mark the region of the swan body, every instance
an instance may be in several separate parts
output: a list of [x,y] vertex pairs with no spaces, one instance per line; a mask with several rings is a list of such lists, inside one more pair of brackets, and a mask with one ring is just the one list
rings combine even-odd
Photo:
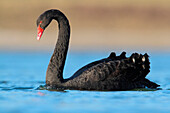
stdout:
[[62,89],[85,90],[101,90],[105,91],[112,90],[128,90],[136,88],[146,88],[144,87],[153,88],[157,88],[159,85],[145,78],[150,71],[150,66],[149,57],[147,54],[141,55],[143,54],[134,53],[129,57],[124,56],[127,53],[123,52],[120,56],[118,56],[113,52],[106,58],[96,61],[86,65],[73,74],[74,75],[67,79],[63,79],[63,71],[67,54],[69,44],[70,34],[70,27],[69,22],[66,16],[60,11],[55,9],[51,9],[46,11],[39,16],[37,20],[38,32],[38,36],[37,38],[39,41],[45,29],[50,23],[53,19],[57,21],[58,23],[59,29],[59,33],[57,42],[53,53],[48,66],[46,74],[46,83],[47,89]]

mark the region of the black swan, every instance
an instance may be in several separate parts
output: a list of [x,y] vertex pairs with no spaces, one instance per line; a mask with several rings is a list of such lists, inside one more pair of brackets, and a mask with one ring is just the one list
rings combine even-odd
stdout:
[[120,56],[117,56],[113,51],[108,57],[91,63],[83,67],[77,71],[74,75],[67,79],[63,79],[63,71],[67,54],[69,44],[70,34],[70,27],[69,22],[66,16],[60,11],[55,9],[50,9],[52,10],[48,10],[41,14],[37,20],[38,31],[38,35],[37,40],[41,40],[40,39],[45,29],[50,23],[53,19],[57,21],[58,22],[59,32],[58,38],[54,51],[50,60],[46,74],[46,83],[47,89],[60,89],[83,90],[100,90],[104,91],[123,90],[128,90],[136,88],[146,88],[144,87],[153,88],[157,88],[159,85],[145,78],[146,76],[150,71],[150,63],[148,57],[150,57],[146,54],[142,55],[143,54],[134,53],[129,57],[124,56],[127,53],[123,52]]

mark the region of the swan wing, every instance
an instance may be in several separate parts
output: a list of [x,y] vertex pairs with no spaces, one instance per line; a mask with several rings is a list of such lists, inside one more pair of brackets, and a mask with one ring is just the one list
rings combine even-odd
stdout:
[[[76,72],[73,76],[73,78],[79,77],[82,78],[84,77],[85,78],[88,80],[93,81],[105,81],[109,80],[114,81],[140,81],[140,80],[145,78],[148,73],[150,72],[150,68],[149,64],[150,64],[148,57],[148,56],[141,55],[137,54],[134,54],[130,56],[132,57],[120,59],[113,59],[107,58],[94,62],[91,63],[83,67]],[[143,60],[141,59],[145,59],[145,61]]]

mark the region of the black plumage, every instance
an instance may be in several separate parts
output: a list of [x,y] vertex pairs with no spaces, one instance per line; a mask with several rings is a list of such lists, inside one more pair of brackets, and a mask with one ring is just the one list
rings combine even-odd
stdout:
[[152,88],[156,88],[160,85],[155,84],[157,83],[152,82],[145,78],[150,71],[150,66],[149,57],[147,54],[141,55],[143,54],[133,53],[130,57],[126,57],[126,52],[121,52],[123,53],[119,56],[115,56],[117,55],[113,52],[108,57],[91,63],[83,67],[76,72],[70,78],[66,79],[63,78],[63,71],[67,54],[69,44],[70,34],[70,27],[69,22],[65,15],[61,12],[58,10],[53,9],[51,10],[45,11],[44,13],[40,15],[37,21],[37,26],[39,26],[39,24],[42,29],[45,29],[50,23],[54,18],[57,22],[58,20],[59,32],[58,39],[52,56],[50,60],[46,74],[46,85],[48,89],[64,89],[87,90],[127,90],[137,88],[143,88],[147,87]]

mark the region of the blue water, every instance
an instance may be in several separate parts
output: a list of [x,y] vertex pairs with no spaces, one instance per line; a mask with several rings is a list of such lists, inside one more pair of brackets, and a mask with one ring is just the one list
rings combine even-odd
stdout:
[[[152,113],[166,113],[170,112],[170,59],[170,54],[162,54],[150,53],[151,65],[151,71],[147,78],[161,85],[162,90],[152,91],[112,91],[108,92],[94,91],[82,91],[74,90],[58,91],[36,90],[38,86],[45,84],[45,76],[46,70],[51,54],[46,52],[42,53],[34,52],[1,52],[0,55],[0,113],[61,113],[59,112],[68,113],[95,113],[93,112],[102,113]],[[78,69],[84,65],[95,60],[103,58],[108,56],[108,53],[78,52],[70,52],[67,58],[66,66],[64,71],[65,79],[71,75]]]

